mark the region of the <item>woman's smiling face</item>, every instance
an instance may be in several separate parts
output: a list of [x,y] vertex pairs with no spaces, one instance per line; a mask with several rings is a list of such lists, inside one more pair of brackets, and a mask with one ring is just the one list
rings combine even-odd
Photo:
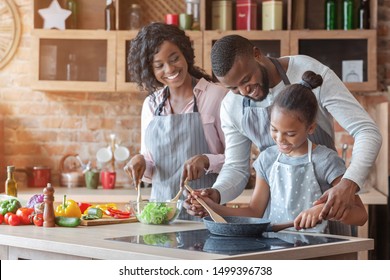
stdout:
[[188,73],[188,65],[186,60],[184,56],[177,45],[169,41],[165,41],[160,45],[158,53],[154,54],[153,61],[153,72],[156,78],[159,82],[172,88],[179,87],[183,84]]

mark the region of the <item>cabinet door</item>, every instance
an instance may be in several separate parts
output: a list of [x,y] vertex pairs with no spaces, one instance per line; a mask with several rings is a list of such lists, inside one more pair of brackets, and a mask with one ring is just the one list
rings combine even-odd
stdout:
[[[131,77],[127,69],[128,67],[127,56],[128,58],[129,49],[131,45],[131,40],[137,35],[138,31],[136,30],[132,30],[130,31],[118,31],[117,42],[117,77],[116,90],[122,92],[130,92],[139,91],[135,83],[131,83]],[[186,31],[186,33],[190,38],[194,49],[195,55],[195,65],[202,68],[203,66],[203,39],[202,32],[198,31]]]
[[291,31],[290,40],[291,38],[291,55],[302,54],[310,56],[318,60],[329,67],[343,80],[350,91],[359,92],[377,91],[377,85],[376,75],[377,67],[377,61],[376,30],[358,30],[346,31],[340,30],[330,31],[318,30],[316,31]]
[[32,68],[32,88],[36,90],[59,91],[81,91],[86,90],[99,92],[115,90],[115,76],[116,56],[115,52],[116,40],[116,34],[111,32],[86,30],[67,30],[60,32],[53,30],[34,30],[32,38],[34,50]]
[[248,39],[256,46],[260,49],[263,54],[274,57],[278,57],[288,55],[290,51],[289,46],[289,31],[226,31],[222,32],[218,31],[204,31],[204,56],[203,67],[207,73],[211,74],[212,70],[211,63],[211,51],[212,47],[217,40],[225,36],[234,34],[242,36]]

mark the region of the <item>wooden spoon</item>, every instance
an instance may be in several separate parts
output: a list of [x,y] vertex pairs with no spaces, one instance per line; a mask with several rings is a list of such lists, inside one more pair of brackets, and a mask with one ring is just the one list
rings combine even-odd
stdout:
[[[217,223],[227,223],[227,222],[223,217],[218,214],[208,206],[202,198],[198,197],[196,199],[206,210],[209,214],[212,219]],[[184,185],[187,190],[191,193],[193,192],[193,190],[188,184],[186,180],[184,184]]]
[[181,196],[183,191],[183,187],[180,187],[180,189],[175,197],[173,199],[172,198],[170,202],[175,203],[178,201]]

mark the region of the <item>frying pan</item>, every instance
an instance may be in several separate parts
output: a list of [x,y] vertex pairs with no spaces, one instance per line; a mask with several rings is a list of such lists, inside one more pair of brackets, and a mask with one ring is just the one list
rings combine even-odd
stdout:
[[228,222],[226,223],[217,223],[212,220],[210,216],[208,216],[203,218],[203,221],[206,227],[212,234],[224,236],[261,236],[263,232],[276,232],[293,226],[293,222],[289,222],[278,224],[271,224],[270,220],[262,218],[247,217],[233,216],[226,216],[222,217]]

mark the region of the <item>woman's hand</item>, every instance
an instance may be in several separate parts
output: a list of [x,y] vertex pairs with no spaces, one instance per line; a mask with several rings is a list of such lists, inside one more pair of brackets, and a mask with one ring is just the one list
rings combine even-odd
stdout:
[[137,154],[128,162],[124,168],[124,169],[129,176],[133,179],[133,183],[136,188],[138,184],[138,182],[140,182],[146,169],[146,162],[143,155],[139,154]]
[[183,169],[181,177],[181,181],[183,184],[185,180],[194,180],[198,179],[204,175],[206,170],[209,168],[209,160],[207,156],[203,155],[196,155],[189,159],[184,163]]

